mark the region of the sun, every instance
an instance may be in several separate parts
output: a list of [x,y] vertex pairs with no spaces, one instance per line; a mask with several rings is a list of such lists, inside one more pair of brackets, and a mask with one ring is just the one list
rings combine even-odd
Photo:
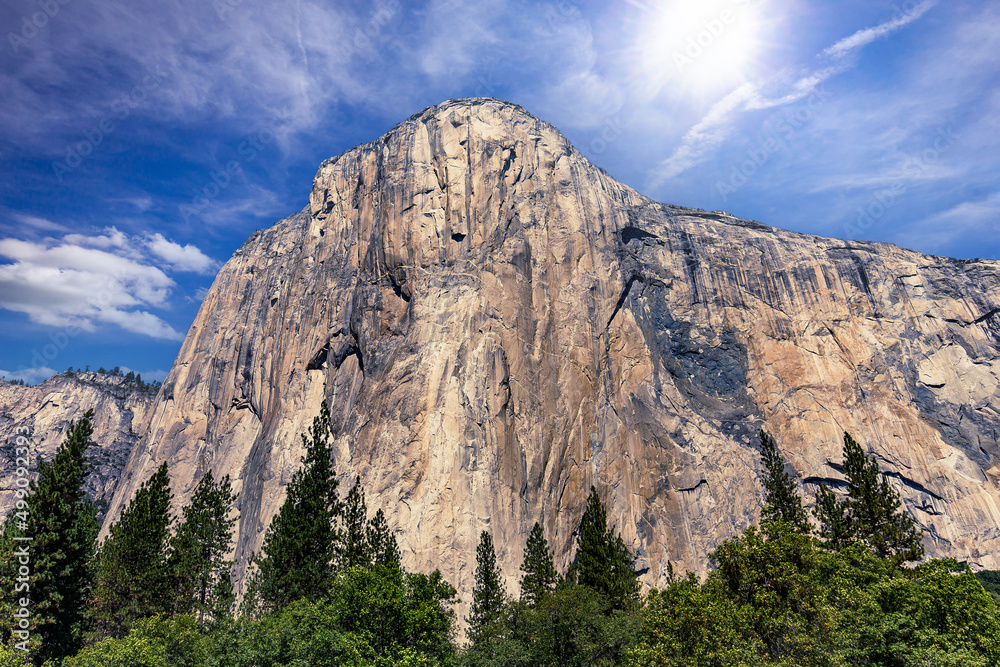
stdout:
[[710,97],[734,88],[751,76],[761,50],[760,2],[749,0],[667,0],[656,5],[647,6],[635,45],[634,59],[641,81],[653,97],[667,87],[678,88],[683,93],[700,97]]

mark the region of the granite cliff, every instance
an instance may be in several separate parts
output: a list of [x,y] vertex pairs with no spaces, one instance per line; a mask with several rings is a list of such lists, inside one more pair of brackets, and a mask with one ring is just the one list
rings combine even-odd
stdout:
[[94,446],[87,453],[91,468],[85,487],[88,497],[95,501],[101,517],[117,489],[125,464],[146,428],[148,413],[156,397],[156,388],[141,386],[120,376],[93,372],[67,372],[54,376],[35,386],[22,386],[0,381],[0,475],[3,481],[0,487],[0,518],[15,505],[15,441],[18,434],[28,433],[31,446],[32,473],[39,459],[49,461],[60,443],[64,440],[71,422],[79,420],[89,408],[94,410]]
[[925,533],[929,556],[954,556],[980,567],[1000,568],[1000,412],[1000,263],[931,257],[882,243],[849,242],[791,233],[727,215],[658,204],[608,176],[577,152],[556,129],[508,103],[481,99],[450,102],[418,113],[378,139],[323,162],[314,179],[308,207],[249,238],[219,272],[167,378],[110,509],[114,515],[161,461],[169,461],[176,502],[184,502],[205,470],[233,476],[238,494],[237,577],[242,577],[303,451],[299,438],[326,398],[334,413],[335,467],[345,483],[360,474],[372,511],[381,506],[396,529],[406,567],[419,571],[437,568],[469,599],[479,531],[491,530],[509,590],[515,591],[522,550],[533,521],[540,521],[564,569],[590,485],[598,486],[613,522],[636,553],[647,585],[663,581],[668,566],[703,570],[708,550],[757,520],[761,486],[756,434],[762,426],[774,435],[810,500],[817,482],[840,483],[842,433],[848,430],[875,455]]

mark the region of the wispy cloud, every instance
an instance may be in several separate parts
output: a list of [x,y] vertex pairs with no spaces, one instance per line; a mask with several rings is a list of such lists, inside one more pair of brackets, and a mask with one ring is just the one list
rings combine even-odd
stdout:
[[873,27],[862,29],[847,37],[837,42],[823,51],[822,55],[834,58],[840,58],[878,39],[888,36],[918,19],[922,16],[936,4],[937,0],[926,0],[900,16]]
[[790,78],[787,74],[771,79],[762,84],[747,82],[712,105],[703,118],[685,134],[679,147],[654,170],[649,180],[649,187],[655,189],[667,180],[675,177],[704,161],[714,148],[721,144],[732,131],[735,117],[741,113],[768,109],[795,103],[813,94],[822,83],[850,68],[849,55],[878,38],[886,36],[915,21],[933,6],[937,0],[926,0],[908,13],[873,27],[861,30],[822,51],[820,55],[835,61],[830,64]]
[[727,119],[735,112],[746,107],[748,101],[757,96],[757,89],[753,84],[747,83],[729,94],[710,108],[708,113],[693,127],[685,134],[681,144],[670,157],[662,163],[655,173],[650,186],[654,188],[664,181],[680,174],[701,162],[707,153],[723,141],[726,135],[722,129]]
[[21,213],[15,215],[16,219],[23,225],[34,230],[47,232],[56,231],[68,231],[67,227],[61,224],[36,216]]
[[894,241],[906,247],[935,247],[947,249],[959,242],[971,237],[978,239],[982,258],[1000,260],[1000,193],[994,193],[984,198],[960,203],[948,209],[914,221],[899,230]]

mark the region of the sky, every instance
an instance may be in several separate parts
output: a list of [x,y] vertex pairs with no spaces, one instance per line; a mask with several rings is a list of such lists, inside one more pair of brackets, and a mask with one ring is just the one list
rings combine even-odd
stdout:
[[217,271],[251,233],[305,207],[315,170],[324,159],[379,136],[416,111],[449,99],[484,96],[508,99],[559,128],[582,153],[615,177],[660,202],[723,211],[781,228],[832,237],[890,242],[932,255],[1000,259],[1000,2],[929,0],[771,0],[469,1],[164,0],[156,3],[84,0],[3,0],[0,17],[0,376],[33,383],[71,367],[134,369],[147,381],[164,379]]

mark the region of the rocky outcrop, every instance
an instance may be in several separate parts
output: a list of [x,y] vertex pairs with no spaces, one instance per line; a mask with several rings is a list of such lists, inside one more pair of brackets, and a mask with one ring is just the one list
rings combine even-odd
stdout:
[[15,505],[16,437],[26,434],[31,444],[31,479],[36,478],[37,460],[49,461],[65,438],[71,423],[80,419],[89,408],[94,410],[92,439],[97,446],[89,449],[86,455],[92,468],[84,486],[88,497],[94,501],[101,517],[117,489],[125,464],[145,429],[148,412],[156,397],[156,390],[148,386],[143,387],[120,376],[91,372],[66,372],[52,377],[35,386],[22,386],[0,381],[0,512],[3,517]]
[[849,431],[876,455],[926,534],[927,553],[1000,568],[1000,448],[995,435],[1000,425],[1000,264],[951,260],[875,243],[845,242],[783,231],[723,214],[657,204],[618,182],[584,159],[556,129],[509,103],[469,99],[426,109],[372,142],[321,164],[306,209],[251,237],[218,274],[162,390],[113,507],[115,512],[164,459],[170,463],[177,502],[183,502],[206,469],[233,476],[240,493],[236,573],[241,577],[303,453],[299,437],[326,398],[334,415],[336,468],[345,482],[360,474],[373,510],[382,506],[397,532],[406,567],[422,571],[438,567],[469,599],[479,531],[490,529],[512,591],[531,523],[541,521],[561,569],[566,567],[590,485],[598,486],[613,522],[636,553],[645,584],[663,583],[668,564],[703,571],[707,551],[758,519],[760,499],[757,429],[771,431],[810,497],[819,480],[838,485],[843,431]]

